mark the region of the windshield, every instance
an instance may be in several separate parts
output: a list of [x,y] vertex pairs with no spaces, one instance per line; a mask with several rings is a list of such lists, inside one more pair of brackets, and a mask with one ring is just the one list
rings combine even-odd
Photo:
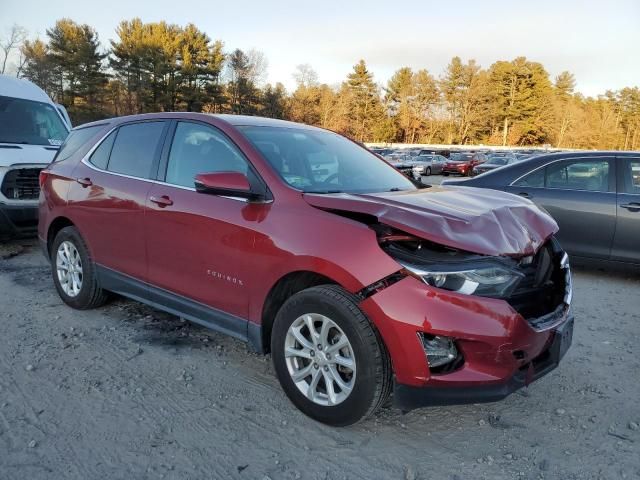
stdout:
[[68,133],[67,129],[59,115],[53,106],[46,103],[4,96],[0,96],[0,143],[10,143],[40,145],[61,145]]
[[416,186],[403,175],[364,148],[337,134],[328,131],[275,127],[241,126],[240,130],[261,153],[286,182],[293,187],[308,193],[365,193],[406,190],[415,190]]

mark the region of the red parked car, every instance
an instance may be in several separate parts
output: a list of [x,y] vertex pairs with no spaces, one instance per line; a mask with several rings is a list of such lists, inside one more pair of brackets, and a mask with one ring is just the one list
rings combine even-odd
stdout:
[[466,176],[471,176],[474,167],[487,161],[486,155],[480,152],[476,153],[470,153],[464,152],[462,153],[451,153],[449,160],[445,164],[442,171],[443,175],[447,176],[451,174],[456,174]]
[[54,162],[41,173],[39,238],[51,264],[55,287],[63,301],[77,310],[103,305],[112,291],[249,342],[258,352],[271,352],[277,376],[291,401],[307,415],[332,425],[349,425],[372,414],[392,393],[396,406],[405,410],[428,405],[496,401],[554,369],[571,343],[573,320],[570,310],[571,279],[567,257],[554,238],[557,224],[527,200],[503,192],[453,187],[419,188],[392,167],[357,144],[337,134],[301,124],[254,117],[181,113],[161,113],[120,118],[84,125],[73,130]]

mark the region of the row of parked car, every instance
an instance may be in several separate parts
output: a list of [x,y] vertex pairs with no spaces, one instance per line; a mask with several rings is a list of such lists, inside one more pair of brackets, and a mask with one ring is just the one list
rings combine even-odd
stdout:
[[446,176],[451,175],[473,176],[538,155],[546,152],[539,150],[527,150],[493,151],[489,149],[475,150],[435,150],[409,147],[401,149],[372,148],[371,150],[406,175],[417,180],[424,176],[441,174]]

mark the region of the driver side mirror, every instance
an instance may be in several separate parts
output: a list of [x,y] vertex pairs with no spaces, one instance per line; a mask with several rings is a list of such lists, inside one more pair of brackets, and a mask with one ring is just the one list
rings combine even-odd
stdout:
[[195,175],[194,183],[197,192],[207,194],[246,198],[250,200],[260,200],[264,195],[253,192],[247,176],[239,172],[212,172],[210,173],[203,173]]

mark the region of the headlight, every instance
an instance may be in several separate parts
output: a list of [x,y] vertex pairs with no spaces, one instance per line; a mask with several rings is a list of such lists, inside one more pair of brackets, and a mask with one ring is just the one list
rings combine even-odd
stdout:
[[404,264],[405,269],[428,285],[439,288],[464,294],[492,297],[504,297],[510,294],[524,275],[520,272],[514,271],[504,267],[491,265],[459,270],[426,269]]
[[412,171],[421,172],[425,169],[424,168],[423,166],[414,166]]

